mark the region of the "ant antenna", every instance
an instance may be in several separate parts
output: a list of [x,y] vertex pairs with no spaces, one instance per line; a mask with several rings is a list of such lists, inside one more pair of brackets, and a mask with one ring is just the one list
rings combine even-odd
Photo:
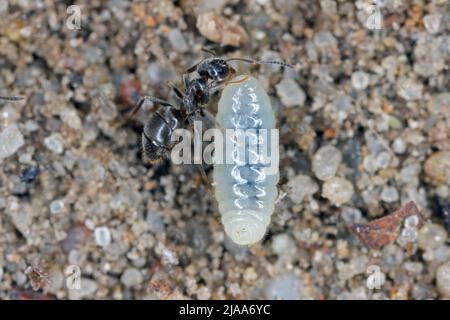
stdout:
[[152,96],[142,96],[137,103],[133,108],[130,113],[129,117],[132,117],[147,101],[150,101],[161,106],[166,107],[170,107],[175,108],[173,105],[166,101]]
[[4,100],[13,101],[19,101],[23,99],[23,97],[19,96],[0,96],[0,99]]
[[232,61],[241,61],[246,62],[252,64],[274,64],[294,69],[294,66],[290,64],[285,63],[280,61],[272,60],[257,60],[242,58],[230,58],[226,60],[227,62]]
[[210,49],[204,48],[202,48],[201,51],[202,51],[209,54],[213,56],[217,56],[216,52]]

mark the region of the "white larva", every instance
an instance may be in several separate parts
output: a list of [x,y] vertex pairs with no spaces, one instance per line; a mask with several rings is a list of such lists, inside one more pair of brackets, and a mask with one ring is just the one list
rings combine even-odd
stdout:
[[[214,164],[215,196],[218,202],[221,220],[227,235],[236,243],[240,245],[249,245],[260,241],[264,236],[268,227],[278,193],[277,184],[279,179],[278,160],[279,155],[278,136],[274,139],[269,136],[259,135],[260,129],[267,129],[267,133],[272,129],[276,129],[275,122],[275,115],[268,96],[262,86],[253,76],[238,76],[231,82],[240,82],[228,84],[223,91],[219,102],[216,120],[224,129],[230,129],[257,130],[257,139],[253,140],[253,145],[259,150],[267,150],[267,154],[271,155],[272,166],[275,170],[267,171],[267,165],[262,164],[259,160],[250,163],[248,158],[242,157],[252,142],[248,142],[245,146],[232,141],[234,153],[232,164]],[[233,139],[227,134],[223,139]]]

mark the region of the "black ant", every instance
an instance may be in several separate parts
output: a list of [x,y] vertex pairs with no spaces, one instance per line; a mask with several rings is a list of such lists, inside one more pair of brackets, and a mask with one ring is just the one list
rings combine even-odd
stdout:
[[[185,127],[186,121],[192,128],[193,124],[193,117],[198,115],[202,116],[206,116],[215,122],[214,118],[204,107],[209,103],[211,93],[217,90],[222,86],[231,83],[230,79],[236,74],[236,70],[227,63],[231,61],[241,61],[253,64],[277,64],[286,67],[294,68],[291,65],[277,61],[260,61],[242,58],[233,58],[225,59],[216,57],[214,52],[203,49],[204,51],[214,55],[214,57],[204,59],[186,70],[182,76],[185,89],[183,93],[173,85],[169,84],[178,98],[181,100],[180,106],[176,107],[164,100],[151,96],[145,96],[141,97],[136,105],[133,109],[131,115],[135,114],[142,106],[145,102],[150,101],[165,108],[160,112],[159,110],[154,113],[144,127],[142,135],[142,146],[145,157],[151,162],[155,162],[160,160],[172,149],[176,142],[170,140],[174,130]],[[199,76],[191,80],[188,75],[196,71]],[[239,82],[245,81],[245,78]]]

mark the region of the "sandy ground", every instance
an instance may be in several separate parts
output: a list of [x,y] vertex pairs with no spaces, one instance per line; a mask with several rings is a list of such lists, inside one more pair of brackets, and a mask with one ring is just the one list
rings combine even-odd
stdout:
[[[63,1],[0,0],[0,95],[23,95],[23,101],[0,101],[0,299],[262,299],[441,299],[450,297],[450,247],[447,238],[450,225],[450,73],[450,9],[448,1],[349,1],[239,0],[121,1],[75,1],[81,15],[77,25],[77,6],[68,10]],[[280,130],[280,196],[266,237],[261,243],[248,247],[237,246],[225,235],[213,193],[209,192],[194,165],[173,165],[169,159],[152,166],[141,157],[139,139],[144,123],[158,107],[148,103],[134,118],[122,123],[140,95],[146,93],[178,103],[166,82],[171,81],[182,89],[181,72],[206,56],[201,47],[207,47],[224,56],[282,60],[296,66],[293,70],[267,65],[232,64],[242,73],[250,73],[259,79],[270,96]],[[214,114],[220,92],[216,94],[208,109]],[[213,167],[204,166],[211,180]],[[392,213],[412,201],[400,214]]]

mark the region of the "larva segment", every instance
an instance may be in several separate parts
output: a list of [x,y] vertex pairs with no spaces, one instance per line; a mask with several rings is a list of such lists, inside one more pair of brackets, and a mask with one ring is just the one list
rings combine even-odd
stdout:
[[[232,129],[234,133],[242,131],[252,132],[251,138],[244,143],[232,142],[233,135],[225,134],[223,140],[229,140],[232,150],[224,149],[224,152],[232,152],[232,163],[214,165],[215,196],[218,202],[222,223],[227,234],[236,243],[242,245],[249,245],[260,241],[266,233],[274,207],[275,200],[277,196],[277,184],[279,179],[278,164],[278,138],[271,142],[270,129],[275,129],[275,116],[268,96],[260,84],[254,77],[246,76],[247,80],[239,82],[245,76],[239,76],[231,81],[238,83],[226,85],[220,98],[216,120],[224,129]],[[267,167],[271,165],[262,163],[264,149],[274,162],[276,171],[268,171]],[[254,154],[257,160],[250,163],[247,150],[257,150]]]

